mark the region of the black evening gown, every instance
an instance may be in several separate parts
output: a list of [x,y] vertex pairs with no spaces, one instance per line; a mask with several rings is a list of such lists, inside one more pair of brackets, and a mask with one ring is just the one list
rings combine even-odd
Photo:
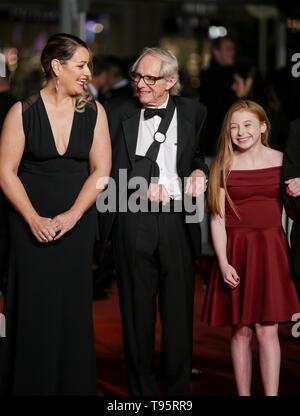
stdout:
[[[93,247],[97,234],[97,214],[95,203],[83,216],[73,229],[66,233],[60,240],[43,244],[38,242],[21,216],[12,207],[10,213],[10,227],[11,251],[9,275],[4,307],[6,319],[6,338],[0,338],[0,395],[96,395],[96,360],[94,347],[92,313],[92,267]],[[40,216],[51,218],[71,208],[89,174],[89,153],[92,143],[97,114],[97,107],[94,101],[87,104],[83,113],[75,111],[67,150],[62,156],[58,153],[46,110],[40,93],[22,102],[23,108],[23,123],[26,140],[25,149],[18,174],[34,207]]]

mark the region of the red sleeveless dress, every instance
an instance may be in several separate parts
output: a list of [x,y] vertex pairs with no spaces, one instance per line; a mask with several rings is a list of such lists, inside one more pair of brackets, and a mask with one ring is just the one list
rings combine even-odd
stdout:
[[238,211],[239,219],[226,201],[225,208],[225,218],[227,237],[227,251],[228,261],[236,270],[240,278],[240,283],[235,289],[230,289],[224,282],[216,259],[212,269],[202,312],[202,320],[213,326],[223,326],[241,324],[247,325],[255,323],[280,322],[290,321],[294,313],[300,312],[300,305],[290,270],[289,259],[289,250],[286,236],[282,227],[282,203],[280,197],[280,186],[281,166],[254,170],[235,170],[230,172],[227,183],[228,191]]

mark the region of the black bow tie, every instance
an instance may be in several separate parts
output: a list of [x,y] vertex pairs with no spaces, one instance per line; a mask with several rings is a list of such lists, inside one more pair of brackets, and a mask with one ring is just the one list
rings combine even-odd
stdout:
[[155,116],[156,115],[162,118],[164,118],[166,114],[166,109],[164,108],[160,109],[152,108],[146,108],[144,112],[144,117],[146,120],[151,118]]

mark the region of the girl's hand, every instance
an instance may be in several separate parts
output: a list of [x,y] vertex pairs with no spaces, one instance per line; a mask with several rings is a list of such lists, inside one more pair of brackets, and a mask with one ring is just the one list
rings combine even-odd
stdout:
[[231,265],[227,264],[225,267],[221,268],[222,276],[225,283],[227,285],[232,289],[238,286],[240,282],[240,279],[236,271]]

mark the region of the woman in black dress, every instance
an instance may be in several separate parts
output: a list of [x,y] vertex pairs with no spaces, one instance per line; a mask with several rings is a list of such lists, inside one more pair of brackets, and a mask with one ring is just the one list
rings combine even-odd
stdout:
[[0,185],[11,204],[10,221],[11,252],[10,269],[4,309],[6,320],[6,338],[0,338],[0,395],[95,395],[97,391],[95,354],[93,342],[92,307],[92,256],[97,227],[96,199],[100,191],[96,186],[98,179],[109,175],[111,164],[111,148],[106,116],[100,104],[92,100],[85,91],[86,84],[90,77],[90,53],[86,44],[75,36],[60,33],[50,38],[42,54],[41,60],[48,83],[37,95],[14,105],[7,116],[3,129],[0,148]]

